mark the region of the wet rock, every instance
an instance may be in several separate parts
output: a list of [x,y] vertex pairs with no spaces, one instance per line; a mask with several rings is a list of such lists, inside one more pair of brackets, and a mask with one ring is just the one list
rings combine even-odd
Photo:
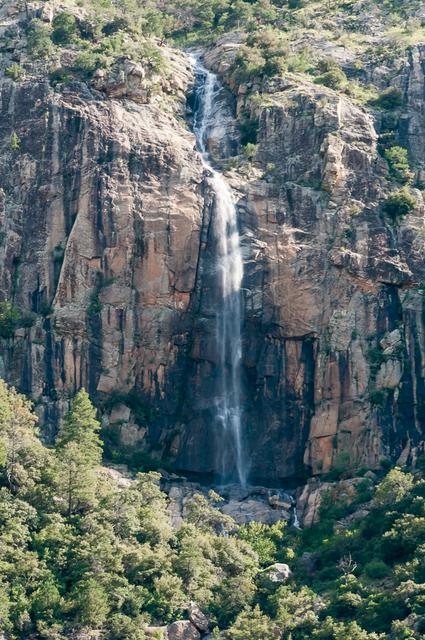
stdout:
[[245,524],[251,521],[261,522],[265,524],[273,524],[283,519],[289,520],[289,512],[272,507],[264,501],[253,499],[248,499],[242,502],[232,500],[220,508],[224,513],[231,516],[238,524]]
[[278,495],[273,495],[268,498],[268,502],[270,506],[274,509],[284,510],[282,511],[288,512],[290,511],[292,506],[292,502],[288,500],[284,500]]
[[[238,524],[245,524],[251,521],[256,521],[268,524],[273,524],[281,520],[289,521],[291,516],[292,504],[290,496],[286,494],[275,494],[276,503],[269,504],[269,495],[271,490],[265,487],[242,487],[238,485],[230,485],[226,487],[214,487],[215,490],[224,500],[216,505],[224,514],[231,516]],[[186,503],[195,493],[203,493],[207,495],[208,489],[198,484],[170,478],[163,484],[163,488],[167,492],[169,499],[168,511],[170,515],[173,526],[177,528],[182,524],[186,515]]]

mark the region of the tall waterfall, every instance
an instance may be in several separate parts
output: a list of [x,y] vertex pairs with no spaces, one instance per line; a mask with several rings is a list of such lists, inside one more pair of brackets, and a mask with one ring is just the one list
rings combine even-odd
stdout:
[[214,392],[215,421],[218,432],[219,447],[217,452],[219,469],[222,480],[237,480],[241,485],[245,485],[248,471],[246,457],[243,450],[243,441],[241,429],[241,286],[243,274],[243,266],[237,220],[237,214],[231,190],[220,172],[214,169],[208,148],[209,135],[212,128],[218,128],[221,110],[217,108],[217,95],[221,88],[215,75],[202,66],[198,59],[194,59],[196,81],[196,100],[194,114],[194,131],[205,168],[210,175],[210,182],[214,195],[213,228],[216,249],[215,254],[216,285],[219,289],[218,306],[216,313],[216,333],[218,360],[217,382]]

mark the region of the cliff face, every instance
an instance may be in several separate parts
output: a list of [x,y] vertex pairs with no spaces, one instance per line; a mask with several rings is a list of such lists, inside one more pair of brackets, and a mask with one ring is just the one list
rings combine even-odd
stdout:
[[[1,339],[2,376],[33,398],[47,433],[77,389],[84,385],[102,408],[106,433],[116,448],[166,461],[179,470],[200,473],[215,472],[214,435],[211,431],[212,398],[208,396],[216,358],[213,332],[214,294],[210,268],[212,245],[210,226],[213,205],[209,180],[195,150],[195,140],[184,119],[184,101],[193,80],[189,61],[183,54],[166,51],[173,73],[159,98],[150,98],[143,87],[144,70],[125,62],[118,77],[97,78],[93,86],[79,81],[54,91],[43,69],[17,82],[1,75],[0,166],[0,212],[1,218],[0,279],[1,297],[19,308],[22,321],[12,337]],[[331,90],[290,75],[269,87],[268,100],[254,108],[259,121],[257,152],[252,166],[226,173],[237,198],[245,264],[243,343],[244,430],[253,476],[273,481],[326,472],[334,465],[375,467],[385,456],[407,461],[422,441],[425,424],[425,320],[423,302],[425,228],[422,192],[416,188],[417,209],[396,224],[384,213],[382,204],[390,191],[386,164],[376,149],[383,118]],[[425,163],[423,139],[425,103],[424,86],[425,47],[413,48],[395,81],[403,92],[405,106],[397,134],[416,164]],[[220,49],[210,55],[209,63],[223,74]],[[27,17],[16,9],[1,18],[24,23]],[[227,110],[224,122],[235,146],[235,127]],[[243,86],[236,97],[238,111],[246,106]],[[19,137],[19,150],[11,142],[14,133]]]
[[247,320],[253,331],[249,352],[252,375],[256,382],[256,394],[252,409],[254,425],[267,415],[269,430],[259,429],[255,437],[266,445],[267,441],[283,442],[281,447],[270,446],[277,475],[296,470],[297,452],[305,448],[304,461],[316,473],[329,469],[339,454],[348,453],[350,462],[360,466],[375,466],[381,456],[391,452],[396,455],[419,440],[424,421],[420,398],[423,381],[422,293],[416,289],[423,279],[423,208],[395,227],[387,222],[380,206],[386,187],[381,163],[376,151],[377,136],[370,116],[343,98],[313,87],[289,86],[275,102],[261,111],[258,156],[264,163],[274,162],[277,178],[266,185],[255,181],[247,186],[242,205],[247,214],[247,229],[255,237],[247,270]]

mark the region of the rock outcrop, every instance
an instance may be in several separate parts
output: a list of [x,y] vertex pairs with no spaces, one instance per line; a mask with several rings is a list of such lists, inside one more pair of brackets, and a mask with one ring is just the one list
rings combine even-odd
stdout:
[[201,635],[197,628],[192,624],[190,620],[183,620],[181,621],[177,621],[171,624],[167,628],[167,640],[200,640]]
[[[225,515],[232,517],[235,522],[240,525],[255,521],[270,525],[282,520],[291,521],[295,504],[294,498],[288,494],[277,490],[272,490],[265,487],[251,487],[244,489],[237,485],[231,485],[224,487],[216,487],[222,501],[216,505]],[[179,527],[187,516],[187,503],[196,494],[207,494],[207,490],[200,485],[180,478],[172,480],[163,479],[163,488],[167,494],[169,499],[168,509],[172,524],[175,528]]]
[[276,563],[263,570],[261,577],[265,580],[275,584],[283,583],[288,581],[292,574],[292,572],[288,565],[283,563]]
[[[333,482],[322,482],[317,479],[312,479],[303,487],[299,489],[296,502],[298,515],[300,520],[304,527],[309,527],[318,522],[320,518],[320,510],[324,496],[331,500],[332,504],[336,504],[348,506],[354,503],[359,498],[359,490],[366,487],[373,487],[373,481],[368,478],[357,477]],[[364,517],[367,512],[365,505],[359,505],[359,513],[348,516],[346,525],[358,518]]]
[[[185,120],[185,98],[193,82],[190,60],[184,54],[166,50],[173,73],[158,96],[148,91],[144,68],[127,61],[109,77],[98,75],[92,83],[74,81],[55,90],[49,83],[46,67],[32,68],[20,40],[2,45],[0,144],[0,297],[18,308],[22,320],[11,336],[5,332],[0,345],[1,375],[33,399],[47,438],[78,388],[85,386],[101,408],[108,446],[122,455],[164,461],[177,470],[212,476],[217,468],[211,417],[215,400],[208,395],[217,357],[212,333],[214,308],[210,223],[213,205],[209,181],[195,148],[195,140]],[[380,120],[345,96],[291,74],[271,85],[266,101],[254,107],[258,122],[258,147],[251,167],[226,173],[237,198],[245,264],[243,342],[244,433],[253,478],[297,484],[308,474],[318,475],[344,463],[348,468],[377,467],[383,458],[412,460],[422,442],[425,422],[424,262],[425,230],[422,192],[416,188],[417,209],[395,225],[384,213],[382,205],[390,190],[386,164],[377,151]],[[413,163],[425,161],[418,133],[424,121],[424,47],[415,47],[396,81],[403,88],[406,110],[397,134],[407,145]],[[247,108],[245,88],[240,86],[238,96],[221,96],[232,141],[230,149],[213,140],[218,155],[234,153],[237,138],[230,110]],[[0,30],[15,25],[22,35],[29,14],[12,4],[0,13]],[[23,78],[16,82],[3,72],[14,56],[26,68]],[[224,75],[229,64],[217,49],[208,59]]]

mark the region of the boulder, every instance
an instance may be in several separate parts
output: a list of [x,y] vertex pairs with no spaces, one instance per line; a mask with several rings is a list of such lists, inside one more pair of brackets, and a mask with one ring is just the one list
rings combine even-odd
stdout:
[[192,602],[189,608],[189,620],[200,632],[205,633],[209,630],[209,620],[205,614],[202,611],[197,604]]
[[262,572],[264,577],[273,583],[284,583],[292,576],[292,572],[290,568],[287,564],[283,563],[275,563],[267,568]]
[[171,624],[167,627],[167,640],[200,640],[201,635],[197,628],[194,626],[190,620],[180,620],[182,621],[177,621]]
[[316,555],[311,552],[304,552],[298,562],[298,565],[309,575],[313,575],[317,568],[317,562]]

